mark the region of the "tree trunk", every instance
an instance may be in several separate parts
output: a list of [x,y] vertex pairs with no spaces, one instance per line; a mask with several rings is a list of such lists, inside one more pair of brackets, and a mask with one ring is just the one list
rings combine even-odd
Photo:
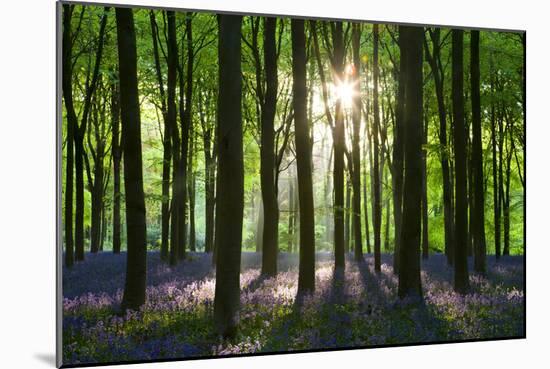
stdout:
[[[498,122],[499,128],[498,126],[499,148],[499,152],[498,175],[499,176],[498,183],[498,196],[499,220],[498,218],[499,226],[499,240],[500,238],[500,230],[501,224],[504,220],[504,179],[503,175],[504,167],[503,169],[504,163],[503,157],[505,137],[503,123],[503,113],[501,110],[499,113]],[[496,258],[499,259],[501,255],[501,246],[499,241],[499,246]]]
[[202,103],[202,95],[199,93],[199,114],[203,131],[204,160],[205,166],[205,183],[204,187],[205,199],[205,252],[209,253],[213,251],[214,237],[214,220],[215,192],[215,158],[212,152],[212,134],[213,130],[210,125],[205,113],[209,111],[210,107],[210,95],[207,91],[204,95],[205,97],[205,104],[204,109]]
[[[393,160],[392,180],[393,188],[394,237],[394,247],[393,264],[395,273],[399,273],[399,250],[401,242],[402,219],[403,183],[403,177],[404,165],[403,167],[404,153],[404,105],[407,67],[406,52],[400,52],[399,72],[398,81],[398,86],[396,104],[396,115],[394,137],[394,145],[392,154]],[[402,28],[399,26],[399,45],[400,51],[407,46],[402,43],[402,37],[406,37],[401,35]]]
[[[490,113],[491,125],[492,162],[493,190],[494,235],[494,243],[496,259],[498,260],[501,254],[500,229],[500,214],[499,191],[498,165],[497,150],[497,141],[496,120],[495,105],[493,101],[491,101]],[[492,63],[492,55],[490,60],[491,86],[491,94],[495,93],[495,83],[493,73],[494,73]]]
[[[369,219],[369,213],[367,193],[367,183],[368,175],[367,162],[365,159],[364,168],[363,191],[363,208],[365,223],[365,236],[366,240],[367,252],[369,255],[371,252],[370,232]],[[365,124],[364,135],[363,157],[367,157],[367,145],[366,145],[368,134],[367,124]]]
[[266,17],[264,25],[264,60],[266,89],[261,111],[261,143],[260,147],[261,165],[260,171],[264,221],[263,227],[262,254],[262,274],[268,276],[274,276],[277,272],[278,234],[278,217],[277,186],[275,172],[275,139],[274,122],[276,109],[278,85],[277,72],[277,55],[276,34],[277,18]]
[[503,202],[503,212],[504,234],[504,240],[503,255],[505,256],[510,255],[510,189],[511,167],[511,161],[513,153],[513,138],[512,134],[514,130],[513,122],[510,118],[507,123],[507,129],[509,137],[510,143],[508,146],[506,157],[506,164],[505,175],[506,175],[504,195]]
[[86,88],[80,126],[76,128],[74,134],[75,156],[76,190],[75,230],[75,260],[80,261],[84,260],[84,210],[85,206],[84,197],[84,137],[86,132],[89,115],[91,107],[92,97],[96,89],[99,76],[100,65],[102,57],[107,19],[109,8],[105,6],[103,16],[101,20],[98,41],[98,47],[91,79]]
[[[99,147],[96,152],[97,157],[94,164],[94,176],[91,188],[91,203],[92,207],[91,216],[91,252],[96,253],[100,250],[101,224],[101,216],[103,204],[103,186],[104,188],[103,177],[104,170],[103,165],[103,157],[100,153],[101,149]],[[98,145],[102,145],[99,142]]]
[[472,163],[474,195],[473,247],[474,255],[474,270],[479,273],[486,274],[486,252],[485,219],[484,178],[483,167],[481,116],[480,89],[480,71],[479,48],[479,31],[471,30],[470,54],[471,60],[470,66],[471,78],[472,127]]
[[374,115],[373,134],[373,172],[374,176],[373,191],[374,198],[373,211],[374,252],[374,268],[376,272],[380,272],[381,268],[381,257],[380,253],[381,241],[381,210],[379,166],[379,139],[380,121],[378,84],[379,78],[378,47],[379,33],[378,25],[374,23],[373,28],[373,82],[374,86],[373,91],[373,109]]
[[304,20],[298,19],[291,19],[292,54],[293,98],[296,156],[297,168],[300,223],[300,247],[298,289],[299,295],[309,292],[313,292],[315,287],[315,246],[313,196],[311,152],[311,146],[309,128],[309,123],[307,119],[307,96],[306,73],[306,49]]
[[[427,192],[428,188],[427,183],[427,151],[423,147],[422,152],[422,259],[428,259],[429,255],[429,240],[428,217],[428,196]],[[422,144],[427,146],[428,134],[428,120],[426,114],[423,118],[424,122],[423,129],[423,139]]]
[[[345,141],[345,131],[343,110],[341,98],[337,97],[335,109],[335,126],[333,131],[334,151],[333,184],[334,183],[334,242],[335,268],[345,268],[345,245],[344,222],[344,163]],[[336,81],[343,81],[344,46],[342,22],[335,22],[333,33],[334,57],[333,69]]]
[[159,93],[161,101],[161,108],[164,125],[163,148],[162,186],[161,224],[161,245],[160,256],[162,261],[169,261],[170,208],[170,169],[172,152],[171,137],[171,127],[167,115],[166,101],[158,47],[158,31],[154,11],[150,11],[150,20],[152,32],[153,46],[153,52],[155,63],[155,67],[159,89]]
[[194,158],[196,145],[195,142],[195,134],[193,130],[191,130],[191,143],[189,149],[189,170],[190,174],[188,182],[189,213],[189,250],[195,252],[196,250],[196,236],[195,213],[195,199],[196,177],[194,169]]
[[216,231],[216,279],[214,305],[214,319],[218,332],[225,338],[231,338],[235,336],[237,329],[239,317],[240,283],[240,272],[244,194],[243,140],[241,102],[242,97],[241,60],[241,31],[242,17],[234,15],[219,15],[218,52],[219,78],[218,109],[218,128],[219,132],[217,136],[219,153],[217,182]]
[[180,230],[177,247],[177,256],[178,260],[184,260],[186,251],[187,231],[186,223],[187,217],[186,211],[188,199],[186,188],[187,184],[188,164],[187,159],[188,155],[190,130],[193,130],[192,121],[192,104],[193,82],[194,55],[192,29],[192,13],[186,13],[185,19],[186,29],[185,33],[187,48],[187,55],[185,79],[183,72],[183,50],[182,53],[182,60],[179,66],[179,109],[181,124],[182,135],[180,153],[181,156],[178,168],[178,174],[181,179],[181,190],[177,208],[177,225]]
[[126,277],[122,305],[122,310],[131,309],[136,310],[145,303],[147,249],[146,251],[146,212],[144,198],[142,168],[141,133],[141,128],[137,72],[137,61],[136,40],[132,8],[116,8],[118,50],[120,81],[120,100],[123,141],[125,198],[126,202],[127,246],[127,258]]
[[78,123],[73,103],[72,88],[72,43],[71,22],[74,5],[67,4],[63,4],[63,19],[62,60],[62,86],[67,118],[66,151],[65,199],[64,217],[65,243],[65,265],[70,268],[74,263],[73,224],[73,205],[74,141],[74,132]]
[[345,252],[348,253],[350,252],[350,246],[351,242],[350,238],[351,234],[351,218],[352,220],[351,213],[351,202],[352,202],[351,198],[352,194],[351,190],[352,188],[351,184],[350,175],[348,174],[346,181],[345,204],[344,227],[344,238]]
[[360,139],[361,113],[361,98],[360,77],[361,61],[360,48],[361,24],[353,23],[352,28],[353,65],[354,64],[352,79],[354,86],[354,91],[352,109],[352,122],[353,126],[352,147],[353,175],[352,179],[353,189],[353,207],[354,241],[354,256],[356,261],[363,261],[361,222],[361,163],[360,159],[361,155],[359,143]]
[[178,48],[176,36],[176,26],[175,13],[172,11],[167,11],[168,34],[167,51],[167,119],[171,134],[172,142],[172,159],[173,163],[172,170],[172,175],[173,181],[172,186],[172,197],[170,209],[170,265],[175,266],[178,260],[178,246],[183,235],[183,231],[180,221],[180,213],[181,203],[183,198],[182,194],[185,188],[185,183],[180,171],[181,163],[181,147],[179,130],[177,126],[176,93],[176,86],[178,55]]
[[400,45],[401,55],[405,54],[405,58],[407,65],[405,78],[404,131],[404,169],[403,212],[401,242],[399,253],[398,294],[400,298],[410,297],[415,298],[422,298],[420,271],[421,204],[422,190],[422,176],[418,175],[422,170],[423,108],[422,44],[424,33],[424,29],[420,27],[400,26]]
[[454,288],[456,292],[463,294],[467,293],[469,289],[469,283],[467,259],[467,239],[468,235],[467,222],[467,178],[466,127],[464,118],[463,59],[463,30],[454,29],[452,32],[452,78],[453,129],[455,161],[455,230],[456,240],[454,256]]
[[[385,200],[385,218],[384,239],[384,251],[387,252],[389,251],[389,239],[390,217],[390,204],[389,195]],[[386,171],[385,178],[386,184],[388,181],[388,171]]]
[[289,176],[288,181],[288,230],[287,249],[289,253],[293,253],[294,246],[295,220],[295,199],[294,178]]
[[113,213],[112,217],[113,223],[113,232],[112,237],[113,253],[118,254],[121,250],[121,225],[120,202],[121,195],[120,190],[120,169],[122,156],[122,152],[120,136],[120,118],[119,91],[118,74],[117,77],[112,83],[111,88],[111,111],[112,133],[112,142],[111,147],[113,158]]
[[[439,122],[439,132],[440,154],[443,182],[444,225],[445,235],[445,244],[444,248],[449,266],[453,264],[454,242],[454,225],[452,201],[453,192],[452,187],[452,180],[450,179],[449,158],[449,149],[447,137],[447,115],[445,103],[444,88],[444,74],[441,62],[440,43],[440,29],[436,28],[430,32],[433,46],[433,55],[427,54],[428,59],[434,80],[438,108]],[[427,44],[425,49],[429,51]]]

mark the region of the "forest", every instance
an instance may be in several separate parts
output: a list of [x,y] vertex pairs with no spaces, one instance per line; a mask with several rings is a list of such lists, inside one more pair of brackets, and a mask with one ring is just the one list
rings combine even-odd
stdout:
[[232,14],[140,8],[117,8],[64,2],[59,15],[62,106],[61,120],[62,226],[63,361],[65,365],[231,355],[525,337],[524,257],[525,247],[525,33],[518,32]]

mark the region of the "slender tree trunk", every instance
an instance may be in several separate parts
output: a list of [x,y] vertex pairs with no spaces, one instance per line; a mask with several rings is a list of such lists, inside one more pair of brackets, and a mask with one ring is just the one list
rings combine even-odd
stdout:
[[87,84],[85,94],[80,127],[75,127],[74,138],[75,151],[76,197],[75,222],[75,260],[80,261],[84,260],[84,210],[85,206],[84,197],[84,139],[87,127],[92,98],[96,88],[99,76],[100,65],[102,57],[107,19],[109,8],[105,6],[103,16],[101,20],[98,41],[98,45],[93,72],[92,73],[91,81]]
[[[389,240],[390,218],[390,202],[389,195],[385,200],[385,218],[384,239],[384,252],[388,252],[390,247],[389,244]],[[386,171],[385,174],[385,180],[387,184],[388,182],[388,171]]]
[[[92,205],[91,218],[91,252],[96,253],[100,251],[101,223],[102,219],[101,217],[103,202],[103,189],[104,185],[103,180],[103,175],[104,171],[103,164],[103,157],[100,153],[101,150],[98,146],[97,153],[97,157],[94,164],[94,177],[91,189],[91,201]],[[101,143],[97,144],[101,146]]]
[[497,254],[496,259],[500,258],[501,254],[501,247],[500,243],[501,231],[501,225],[504,219],[504,183],[503,170],[504,162],[503,158],[504,146],[504,141],[505,137],[504,132],[502,111],[499,112],[498,123],[499,151],[498,176],[498,206],[499,240],[499,245]]
[[113,253],[118,254],[121,250],[121,227],[120,200],[121,196],[120,187],[120,169],[122,157],[122,152],[120,136],[120,118],[119,91],[118,75],[111,85],[111,110],[112,132],[112,142],[111,147],[113,158],[113,213],[112,217],[113,223],[113,233],[112,237]]
[[161,249],[160,256],[163,261],[169,261],[170,211],[170,170],[172,151],[172,147],[171,128],[169,120],[167,118],[167,111],[165,94],[158,47],[158,33],[157,24],[155,18],[154,11],[150,11],[150,20],[152,32],[153,46],[153,53],[155,61],[155,67],[159,89],[159,93],[161,101],[161,108],[164,125],[163,148],[162,186],[161,224]]
[[177,256],[178,260],[184,260],[186,251],[187,231],[186,223],[187,217],[186,211],[188,199],[186,190],[188,170],[188,161],[187,161],[189,145],[189,138],[190,132],[193,128],[192,121],[192,105],[193,83],[194,53],[192,27],[192,13],[186,13],[185,24],[186,24],[185,41],[187,45],[187,55],[185,79],[183,72],[183,50],[182,53],[182,61],[179,67],[179,110],[181,122],[181,131],[182,136],[181,141],[180,156],[181,154],[178,170],[178,174],[181,179],[181,184],[180,200],[177,208],[178,216],[177,225],[180,229],[180,235],[178,239],[177,250]]
[[[345,268],[345,245],[344,222],[344,163],[345,141],[345,133],[344,118],[341,98],[337,97],[335,109],[335,126],[333,131],[334,149],[334,165],[333,172],[334,194],[334,242],[335,264],[336,268]],[[334,62],[333,64],[334,74],[337,81],[343,81],[344,46],[342,22],[336,22],[334,26],[333,36],[334,54]]]
[[346,186],[345,199],[345,204],[344,227],[345,225],[344,232],[344,239],[345,251],[346,253],[350,252],[350,246],[351,242],[350,238],[351,234],[351,207],[350,209],[351,203],[351,198],[352,194],[351,191],[352,187],[351,185],[351,181],[348,174],[347,178],[345,188]]
[[373,167],[374,179],[373,188],[374,202],[373,206],[374,244],[374,267],[376,272],[380,272],[381,268],[381,257],[380,253],[381,241],[381,202],[379,168],[379,134],[380,126],[379,95],[378,91],[379,77],[378,48],[379,33],[378,24],[373,24],[373,43],[374,47],[373,52],[373,82],[374,86],[373,93],[373,100],[374,120],[372,137],[373,135]]
[[514,131],[513,122],[510,118],[507,123],[507,129],[509,137],[510,142],[506,155],[506,166],[505,173],[506,177],[503,204],[504,242],[503,253],[504,256],[510,255],[510,190],[511,168],[511,161],[513,153],[513,139],[512,132]]
[[[365,158],[364,169],[363,192],[363,208],[365,223],[365,234],[367,250],[367,253],[371,253],[370,232],[369,219],[369,215],[368,217],[369,211],[368,204],[369,204],[367,196],[367,185],[368,173],[367,162]],[[368,134],[367,124],[365,124],[364,134],[363,157],[367,158],[367,145],[366,145]]]
[[[263,240],[264,218],[264,208],[263,201],[260,199],[258,207],[258,214],[256,226],[256,238],[255,236],[256,244],[256,252],[262,252],[263,248]],[[254,195],[253,199],[256,196]]]
[[473,244],[474,222],[474,178],[472,158],[472,144],[470,138],[471,133],[469,124],[467,124],[466,132],[466,136],[467,166],[467,177],[468,175],[467,183],[468,203],[467,201],[468,211],[468,223],[467,246],[467,256],[472,258],[473,254]]
[[471,30],[470,54],[471,60],[470,66],[471,80],[472,124],[473,137],[472,138],[472,162],[473,176],[474,198],[474,227],[473,231],[474,253],[474,270],[479,273],[486,274],[486,251],[485,218],[484,177],[483,166],[481,116],[480,89],[479,31]]
[[195,146],[196,148],[195,139],[195,133],[191,129],[191,142],[189,150],[189,170],[190,174],[188,182],[189,213],[189,250],[195,252],[196,250],[196,235],[195,212],[195,197],[196,177],[194,169],[194,164]]
[[[427,179],[427,154],[426,149],[423,148],[422,151],[422,259],[428,259],[429,255],[429,240],[428,217],[428,197],[427,190],[428,192]],[[428,136],[428,120],[425,114],[423,118],[424,122],[423,131],[423,140],[422,144],[427,146]]]
[[63,97],[65,104],[67,120],[66,149],[65,199],[64,217],[65,245],[65,265],[69,267],[73,266],[74,262],[73,223],[73,185],[74,181],[73,177],[74,169],[74,132],[78,123],[73,103],[72,88],[72,42],[73,36],[71,32],[71,22],[74,5],[67,4],[63,4],[63,28],[62,53],[62,81]]
[[183,199],[182,193],[184,192],[185,184],[180,172],[181,160],[181,147],[179,130],[177,126],[176,93],[177,66],[178,60],[178,48],[176,36],[176,26],[175,13],[172,11],[167,11],[168,36],[167,49],[167,119],[171,134],[172,142],[172,176],[173,180],[172,195],[170,210],[170,265],[175,266],[178,260],[178,246],[183,235],[183,230],[181,226],[179,210]]
[[453,29],[452,34],[452,91],[453,113],[453,124],[454,128],[453,132],[455,159],[455,222],[456,240],[454,258],[454,288],[456,292],[463,294],[468,293],[469,287],[467,256],[467,176],[466,129],[464,117],[463,60],[463,30],[459,30]]
[[275,177],[275,149],[275,139],[274,122],[276,110],[278,85],[277,72],[277,51],[276,36],[277,18],[266,17],[264,25],[264,59],[266,87],[265,98],[262,103],[261,116],[261,145],[260,149],[261,163],[260,173],[264,220],[263,229],[262,274],[273,277],[277,272],[278,234],[278,218],[277,185]]
[[203,128],[204,164],[205,162],[205,185],[204,189],[205,197],[205,252],[209,253],[213,251],[214,237],[214,217],[215,195],[214,191],[215,179],[215,158],[211,151],[212,139],[212,130],[207,120],[205,112],[208,112],[210,107],[210,95],[206,91],[205,98],[205,105],[203,109],[201,94],[199,94],[199,115],[201,119],[201,124]]
[[214,319],[218,332],[225,338],[235,337],[239,320],[240,280],[240,273],[244,195],[243,143],[241,102],[242,96],[241,61],[241,31],[242,17],[234,15],[220,15],[218,19],[219,24],[218,43],[219,86],[218,101],[218,128],[219,132],[217,136],[219,153],[217,182],[216,229],[216,279],[214,305]]
[[354,92],[352,110],[352,122],[353,126],[352,147],[353,175],[352,179],[353,189],[353,207],[354,241],[354,256],[356,261],[363,261],[361,222],[361,162],[360,143],[361,109],[362,109],[361,102],[360,74],[361,64],[360,46],[361,28],[361,24],[355,23],[352,26],[352,37],[353,59],[354,66],[353,71],[352,80],[354,84]]
[[394,145],[392,154],[393,160],[392,180],[393,188],[393,202],[394,224],[394,247],[393,264],[395,273],[399,273],[399,250],[401,242],[402,218],[403,184],[404,156],[404,105],[407,67],[406,52],[404,52],[405,45],[402,41],[401,27],[399,27],[399,38],[400,58],[399,67],[398,86],[396,104],[396,115],[394,137]]
[[288,184],[288,210],[289,208],[288,217],[288,235],[287,246],[288,252],[292,253],[294,248],[293,241],[294,241],[295,225],[295,199],[294,178],[289,177]]
[[422,46],[424,30],[420,27],[400,26],[400,48],[405,57],[407,65],[405,79],[404,139],[404,177],[403,212],[401,242],[399,253],[398,294],[400,298],[410,297],[415,298],[422,298],[422,291],[420,273],[421,202],[422,192],[422,176],[417,175],[422,172],[423,100]]
[[[490,111],[491,129],[492,159],[493,194],[494,232],[494,243],[496,259],[500,259],[501,250],[500,233],[500,213],[499,192],[498,169],[497,146],[496,116],[495,111],[495,105],[493,101],[491,101]],[[490,56],[490,69],[491,77],[490,81],[491,85],[491,93],[495,93],[495,83],[493,74],[492,55]]]
[[309,123],[307,119],[307,96],[306,73],[306,49],[304,20],[298,19],[291,19],[292,54],[293,98],[296,155],[298,182],[298,191],[300,219],[300,247],[298,289],[298,294],[301,295],[307,292],[313,292],[315,287],[315,247],[314,224],[313,188],[312,181],[311,145],[309,127]]
[[141,133],[137,71],[137,61],[136,40],[132,8],[116,8],[118,50],[120,81],[120,99],[122,130],[123,140],[125,197],[126,205],[127,243],[127,258],[126,277],[122,305],[122,310],[131,309],[136,310],[145,303],[146,275],[146,261],[147,257],[146,242],[146,212],[144,198],[142,168]]
[[[434,79],[438,109],[439,121],[439,129],[440,157],[443,181],[444,226],[445,234],[445,244],[444,248],[449,266],[453,264],[454,244],[454,221],[452,201],[453,193],[451,176],[449,166],[449,145],[447,137],[447,115],[445,103],[444,88],[444,74],[441,62],[440,43],[440,29],[437,28],[430,32],[433,46],[433,56],[427,52],[428,59]],[[429,51],[427,43],[425,49]]]

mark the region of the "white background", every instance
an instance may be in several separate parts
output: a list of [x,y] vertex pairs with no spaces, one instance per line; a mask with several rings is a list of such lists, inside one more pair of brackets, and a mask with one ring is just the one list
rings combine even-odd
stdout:
[[[192,0],[133,0],[135,4],[331,17],[527,30],[528,167],[527,230],[528,247],[527,260],[527,339],[495,342],[440,345],[229,359],[147,364],[139,367],[185,368],[278,368],[303,367],[330,368],[346,366],[376,367],[439,368],[485,367],[512,368],[535,366],[540,367],[549,360],[543,350],[548,348],[549,311],[548,284],[549,252],[548,235],[549,225],[548,200],[549,170],[547,148],[549,143],[548,108],[550,102],[548,70],[550,41],[547,23],[549,13],[544,1],[514,0],[408,0],[362,1],[342,0],[322,2],[313,0]],[[55,134],[55,0],[8,0],[2,2],[0,28],[0,249],[0,368],[34,368],[54,366],[55,340]]]

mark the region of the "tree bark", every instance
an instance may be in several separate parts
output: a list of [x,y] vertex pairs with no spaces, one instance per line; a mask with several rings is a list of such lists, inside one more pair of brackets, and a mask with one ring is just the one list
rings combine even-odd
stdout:
[[276,33],[277,19],[272,17],[266,17],[264,25],[264,60],[266,89],[261,111],[261,144],[260,148],[261,164],[260,173],[264,220],[263,228],[262,253],[262,274],[268,276],[274,276],[277,272],[278,234],[278,218],[277,185],[275,177],[275,149],[275,139],[274,122],[276,110],[278,85],[277,70],[277,56]]
[[[429,255],[429,240],[428,217],[428,196],[427,192],[428,188],[427,183],[427,151],[423,147],[422,152],[422,259],[428,259]],[[424,123],[423,128],[423,139],[422,144],[425,145],[427,144],[428,136],[428,120],[425,115],[423,118]]]
[[[335,118],[333,134],[334,148],[334,165],[333,169],[334,197],[334,242],[335,268],[345,268],[345,262],[344,204],[344,164],[345,142],[345,131],[343,110],[341,98],[339,96],[336,101],[335,112]],[[344,51],[343,28],[342,22],[336,22],[333,28],[333,66],[333,71],[335,78],[335,84],[342,83],[343,79],[344,59]]]
[[345,252],[348,253],[350,252],[351,239],[350,238],[352,230],[351,221],[352,217],[351,217],[352,189],[351,181],[349,173],[346,178],[345,204],[344,212],[345,210],[344,221],[344,238]]
[[120,202],[121,195],[120,188],[120,169],[122,157],[122,152],[120,136],[120,102],[118,77],[118,73],[116,78],[111,85],[111,104],[112,140],[113,170],[113,213],[112,217],[113,223],[113,233],[112,237],[113,253],[119,254],[121,250],[121,225]]
[[407,65],[405,78],[404,131],[404,181],[402,230],[399,252],[398,294],[400,298],[422,298],[420,271],[421,204],[422,190],[422,176],[417,175],[422,171],[423,100],[422,45],[424,29],[420,27],[400,26],[400,48],[405,57]]
[[373,172],[374,176],[373,191],[373,196],[374,200],[373,207],[373,221],[374,243],[374,268],[376,272],[381,272],[381,266],[381,209],[379,157],[379,137],[380,125],[379,96],[378,88],[379,80],[379,64],[378,60],[379,38],[379,32],[378,25],[374,23],[373,28],[373,109],[374,114],[373,131]]
[[218,331],[223,337],[228,338],[234,337],[236,333],[239,319],[240,281],[240,272],[244,194],[243,140],[241,103],[242,95],[241,62],[241,31],[242,17],[234,15],[219,15],[218,52],[219,78],[218,109],[218,133],[217,137],[219,153],[217,183],[217,199],[215,225],[216,229],[216,279],[214,305],[214,320]]
[[306,73],[306,49],[304,20],[299,19],[291,19],[292,56],[293,98],[295,133],[296,158],[297,166],[300,225],[300,245],[298,291],[299,295],[309,292],[313,292],[315,287],[315,246],[313,196],[311,150],[309,123],[307,119],[307,96]]
[[76,176],[75,180],[76,188],[75,231],[75,260],[80,261],[84,260],[84,209],[85,205],[84,200],[84,139],[87,127],[92,97],[96,88],[99,75],[99,69],[102,57],[107,19],[109,8],[105,7],[103,16],[101,20],[95,62],[91,80],[87,85],[85,95],[80,126],[75,127],[74,137],[75,153],[75,172]]
[[401,34],[402,28],[399,26],[399,43],[400,53],[398,85],[396,104],[396,113],[393,150],[392,155],[393,168],[392,169],[393,199],[394,227],[394,250],[393,261],[394,271],[397,275],[399,271],[399,251],[401,242],[402,218],[403,187],[404,155],[404,106],[407,66],[405,47]]
[[355,22],[352,26],[352,35],[353,63],[354,65],[352,78],[354,89],[352,112],[353,135],[352,140],[352,150],[353,172],[352,182],[353,186],[353,207],[354,241],[354,256],[356,261],[363,261],[361,222],[361,163],[360,158],[361,156],[359,143],[360,139],[361,113],[361,99],[360,76],[361,62],[360,47],[361,25]]
[[447,115],[445,103],[444,88],[444,73],[441,60],[440,29],[436,28],[430,31],[434,54],[430,55],[427,42],[425,46],[427,58],[431,68],[435,87],[439,119],[439,132],[440,154],[443,182],[444,225],[445,235],[445,244],[444,248],[449,266],[453,264],[454,244],[454,221],[452,201],[453,192],[449,166],[449,144],[447,138]]
[[454,256],[454,288],[456,292],[463,294],[467,293],[469,289],[469,283],[467,259],[467,239],[468,235],[467,222],[467,178],[466,127],[464,118],[463,57],[463,30],[454,29],[452,32],[452,78],[453,129],[455,161],[455,222],[456,240]]
[[474,203],[473,239],[474,263],[474,270],[479,273],[486,274],[486,248],[485,225],[484,175],[483,170],[482,138],[481,119],[480,84],[479,31],[471,30],[470,54],[471,60],[470,67],[471,79],[472,127],[473,134],[472,139],[472,159]]
[[183,235],[183,230],[181,226],[179,209],[181,208],[182,194],[185,188],[185,183],[181,175],[180,169],[181,163],[181,144],[179,130],[177,126],[176,93],[176,86],[178,55],[178,48],[176,36],[176,30],[175,13],[172,11],[167,11],[168,34],[167,51],[167,120],[169,123],[172,141],[172,159],[173,163],[172,170],[172,175],[173,181],[172,186],[172,196],[170,210],[170,265],[175,266],[178,260],[178,246]]
[[127,258],[126,277],[122,305],[122,310],[131,309],[136,310],[145,303],[146,275],[146,261],[147,257],[146,242],[146,212],[144,198],[142,168],[141,128],[137,72],[137,58],[135,30],[132,10],[128,8],[116,8],[116,14],[118,49],[120,84],[120,99],[122,130],[123,140],[122,140],[124,160],[124,179],[126,206],[127,243]]
[[192,129],[190,132],[190,141],[191,141],[189,149],[189,170],[188,187],[189,209],[189,250],[195,252],[196,250],[196,239],[195,204],[195,199],[196,177],[194,169],[194,157],[196,149],[195,137],[195,133]]
[[164,125],[163,148],[162,183],[161,227],[161,245],[160,256],[163,261],[169,261],[170,211],[170,169],[172,152],[171,137],[171,128],[169,120],[167,118],[167,113],[166,100],[158,47],[158,30],[155,18],[154,11],[150,11],[150,20],[152,32],[153,46],[153,52],[155,63],[155,68],[159,89],[159,93],[161,101],[161,108]]
[[70,268],[74,263],[73,222],[73,185],[74,181],[73,177],[74,169],[74,132],[78,123],[73,103],[72,88],[72,43],[71,22],[74,5],[67,4],[63,4],[63,24],[62,55],[62,81],[63,97],[65,104],[67,120],[66,149],[65,199],[64,217],[65,243],[65,265]]

